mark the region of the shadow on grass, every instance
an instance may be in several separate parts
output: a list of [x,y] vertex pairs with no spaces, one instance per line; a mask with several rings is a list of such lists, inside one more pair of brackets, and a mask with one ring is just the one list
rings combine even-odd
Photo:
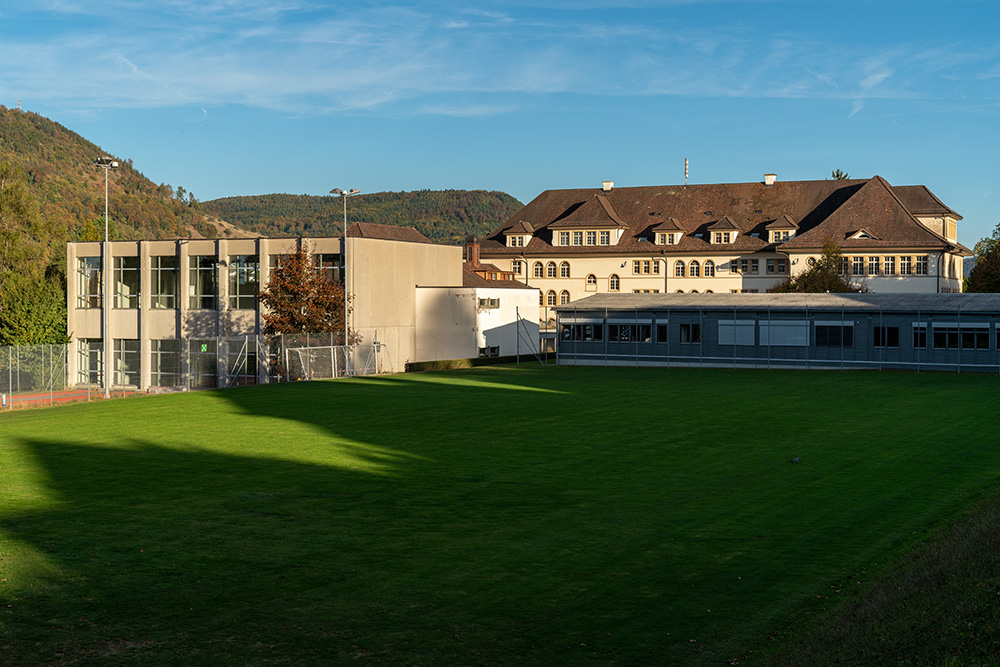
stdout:
[[[278,662],[345,657],[386,648],[355,645],[357,634],[366,626],[386,624],[380,609],[379,583],[399,575],[382,569],[400,567],[408,536],[378,502],[380,477],[324,466],[228,455],[210,451],[179,451],[140,441],[116,449],[55,442],[27,441],[21,443],[38,462],[58,500],[51,509],[0,519],[0,531],[43,554],[58,577],[4,582],[0,660],[4,664],[129,664],[132,659],[147,664],[237,664],[264,658]],[[377,543],[385,560],[371,561],[372,542]]]

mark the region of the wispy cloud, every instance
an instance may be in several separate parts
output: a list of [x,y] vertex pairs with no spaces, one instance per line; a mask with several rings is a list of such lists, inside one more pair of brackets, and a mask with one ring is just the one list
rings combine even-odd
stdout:
[[[935,52],[923,42],[889,44],[875,53],[869,45],[844,44],[722,19],[680,30],[669,12],[649,10],[664,3],[635,1],[635,11],[598,12],[574,3],[548,2],[544,11],[485,5],[471,8],[423,4],[332,8],[319,0],[169,0],[138,5],[130,1],[45,0],[25,10],[0,10],[18,20],[0,22],[0,94],[84,106],[148,107],[187,104],[203,106],[238,104],[316,114],[350,109],[458,115],[502,113],[530,103],[530,96],[557,94],[832,99],[855,100],[852,117],[872,98],[947,98],[960,78],[965,88],[1000,77],[1000,49],[992,45],[950,45]],[[469,96],[484,93],[507,95],[504,104],[469,100]],[[977,78],[959,76],[977,70]],[[441,95],[456,97],[441,103]]]

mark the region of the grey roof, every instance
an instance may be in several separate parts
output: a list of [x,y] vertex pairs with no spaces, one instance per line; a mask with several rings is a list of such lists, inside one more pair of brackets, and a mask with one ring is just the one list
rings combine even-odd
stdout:
[[847,294],[811,293],[750,294],[714,293],[648,293],[644,294],[597,294],[554,308],[559,312],[568,313],[578,310],[607,310],[611,311],[681,309],[703,310],[751,310],[758,311],[771,309],[790,310],[842,310],[926,312],[967,312],[1000,314],[1000,293],[940,294],[876,293]]

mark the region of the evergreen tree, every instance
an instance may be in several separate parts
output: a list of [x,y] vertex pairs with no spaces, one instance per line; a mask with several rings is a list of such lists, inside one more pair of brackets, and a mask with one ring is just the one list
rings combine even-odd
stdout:
[[800,292],[809,293],[847,293],[868,292],[867,287],[862,284],[854,284],[846,276],[842,274],[843,258],[839,247],[831,237],[824,242],[822,254],[815,264],[804,272],[790,278],[767,291],[774,293]]

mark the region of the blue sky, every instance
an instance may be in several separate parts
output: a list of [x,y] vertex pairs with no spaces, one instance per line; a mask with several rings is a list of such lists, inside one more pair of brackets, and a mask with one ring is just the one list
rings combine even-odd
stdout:
[[842,0],[838,2],[742,0],[483,2],[323,2],[308,0],[34,0],[0,7],[0,103],[47,115],[120,158],[129,158],[149,179],[184,187],[200,199],[264,193],[326,194],[332,187],[354,187],[366,192],[426,189],[503,189],[524,202],[549,188],[596,187],[607,178],[622,186],[683,183],[685,158],[690,159],[690,183],[747,182],[773,171],[782,180],[824,179],[837,167],[856,177],[882,176],[894,184],[924,184],[964,217],[959,238],[970,247],[999,222],[1000,188],[996,182],[1000,125],[1000,3],[984,0],[942,2]]

